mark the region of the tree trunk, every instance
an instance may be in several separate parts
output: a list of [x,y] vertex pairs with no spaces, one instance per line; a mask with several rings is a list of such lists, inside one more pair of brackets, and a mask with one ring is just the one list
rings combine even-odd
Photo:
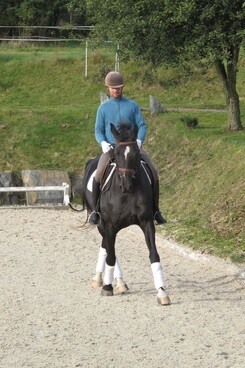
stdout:
[[232,87],[229,91],[228,89],[227,101],[228,119],[228,128],[232,131],[242,130],[244,129],[241,122],[240,115],[240,108],[239,97],[236,91],[234,91]]
[[244,129],[242,125],[240,114],[240,107],[239,96],[236,90],[236,82],[237,66],[239,50],[235,48],[231,50],[232,56],[228,62],[227,60],[227,69],[225,69],[224,63],[219,60],[215,63],[218,74],[222,81],[224,88],[226,96],[226,102],[228,113],[228,126],[229,130],[234,131],[242,130]]

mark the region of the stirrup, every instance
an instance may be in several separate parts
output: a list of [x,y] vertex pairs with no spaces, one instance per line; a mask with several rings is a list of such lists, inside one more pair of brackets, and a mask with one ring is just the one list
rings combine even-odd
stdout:
[[99,226],[101,222],[101,218],[100,213],[96,211],[92,211],[92,212],[89,217],[88,220],[88,222],[89,224]]

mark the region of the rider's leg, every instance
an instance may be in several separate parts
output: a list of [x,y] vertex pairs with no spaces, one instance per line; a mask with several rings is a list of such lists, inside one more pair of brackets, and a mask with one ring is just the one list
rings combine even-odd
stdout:
[[110,156],[109,153],[102,153],[97,166],[95,178],[93,179],[92,192],[92,211],[89,217],[88,222],[93,225],[99,225],[100,221],[99,205],[100,189],[100,184],[106,168],[108,165],[110,160]]
[[157,175],[157,178],[154,178],[153,197],[153,208],[154,218],[158,225],[163,224],[167,222],[165,218],[162,215],[159,208],[159,191],[160,193],[159,186],[159,179]]
[[153,182],[152,186],[153,192],[153,209],[154,219],[159,225],[167,222],[162,215],[159,208],[159,192],[160,194],[159,185],[159,179],[157,171],[153,164],[148,155],[145,151],[141,149],[141,155],[142,159],[146,162],[151,171],[152,175]]
[[92,188],[92,198],[93,206],[92,211],[88,219],[88,222],[93,225],[99,225],[100,221],[99,207],[98,202],[100,194],[100,183],[97,182],[95,178],[93,179]]

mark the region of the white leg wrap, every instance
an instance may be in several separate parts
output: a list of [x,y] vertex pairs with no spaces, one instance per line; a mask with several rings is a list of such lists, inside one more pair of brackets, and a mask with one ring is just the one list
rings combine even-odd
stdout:
[[96,272],[96,274],[93,278],[93,280],[97,282],[98,283],[102,282],[103,280],[102,276],[102,272]]
[[105,267],[104,278],[104,284],[107,285],[112,284],[114,276],[114,268],[116,267],[112,266],[108,266],[106,263]]
[[160,262],[156,262],[151,264],[151,267],[153,275],[155,288],[158,290],[161,287],[165,288],[165,284],[163,276],[162,268]]
[[117,278],[123,278],[123,274],[118,258],[116,258],[116,262],[114,272],[114,276],[115,280]]
[[103,273],[105,269],[105,265],[107,253],[105,249],[101,247],[100,247],[99,251],[98,258],[96,266],[96,273],[99,272]]

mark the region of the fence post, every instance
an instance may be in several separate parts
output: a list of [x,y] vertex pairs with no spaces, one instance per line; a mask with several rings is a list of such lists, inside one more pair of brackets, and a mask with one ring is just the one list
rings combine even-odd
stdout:
[[69,194],[69,184],[65,183],[63,183],[64,191],[64,197],[63,201],[64,205],[69,205],[70,201]]
[[118,72],[120,71],[120,67],[119,54],[119,41],[117,44],[117,49],[115,57],[115,71],[119,71]]
[[86,40],[85,53],[85,78],[87,78],[88,74],[88,43]]

